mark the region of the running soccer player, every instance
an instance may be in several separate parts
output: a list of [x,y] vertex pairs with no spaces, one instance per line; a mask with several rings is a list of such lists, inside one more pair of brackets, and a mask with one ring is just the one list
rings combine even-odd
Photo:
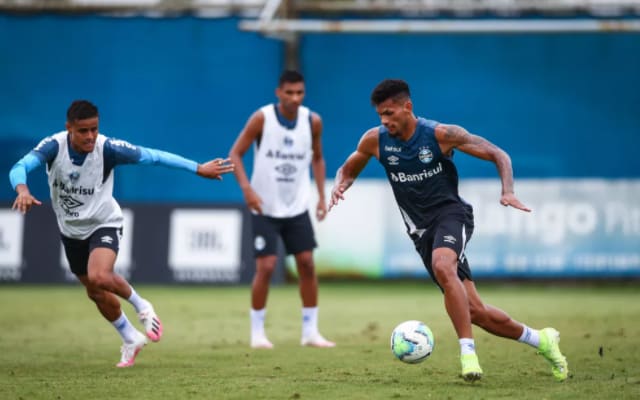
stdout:
[[140,296],[124,278],[115,273],[114,268],[122,232],[123,216],[120,207],[113,196],[113,168],[123,164],[150,164],[182,169],[210,179],[222,179],[222,175],[233,171],[234,167],[228,160],[220,158],[201,164],[170,153],[134,145],[122,140],[115,140],[99,133],[99,116],[97,107],[85,99],[72,102],[67,111],[66,130],[47,137],[13,166],[10,172],[10,181],[17,195],[12,208],[25,214],[33,205],[41,205],[40,201],[31,194],[27,185],[27,174],[40,166],[46,165],[51,198],[67,260],[72,271],[86,288],[87,295],[96,305],[101,315],[112,324],[122,338],[121,357],[117,367],[132,367],[137,355],[147,342],[146,337],[131,324],[122,310],[118,297],[123,298],[133,305],[149,339],[156,342],[162,338],[163,326],[152,305],[148,300]]
[[483,373],[477,357],[472,331],[473,323],[491,334],[520,341],[535,347],[551,365],[552,375],[561,382],[568,377],[568,363],[559,348],[559,332],[552,328],[534,329],[514,320],[502,310],[483,303],[476,289],[464,250],[473,232],[473,209],[458,195],[458,174],[453,159],[454,149],[495,164],[502,183],[500,203],[527,212],[531,211],[515,197],[511,159],[504,151],[480,136],[471,134],[461,126],[444,124],[414,116],[408,83],[401,80],[387,79],[378,84],[372,92],[371,101],[381,120],[381,125],[365,132],[356,149],[338,170],[329,205],[329,210],[344,198],[344,193],[353,183],[372,156],[384,167],[409,235],[430,275],[443,292],[445,307],[459,339],[461,352],[462,376],[467,381],[479,380]]

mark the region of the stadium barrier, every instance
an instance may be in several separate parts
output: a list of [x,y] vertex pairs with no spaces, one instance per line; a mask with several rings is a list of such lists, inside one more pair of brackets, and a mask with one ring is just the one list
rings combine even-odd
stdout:
[[[532,209],[531,214],[499,205],[500,184],[498,179],[471,179],[461,181],[459,194],[474,206],[475,230],[466,250],[474,276],[480,278],[601,278],[640,277],[640,180],[569,179],[519,180],[516,184],[516,192],[521,201]],[[128,204],[124,203],[124,232],[116,270],[133,282],[162,283],[249,284],[252,278],[254,269],[249,213],[242,204],[210,204],[202,205],[164,204]],[[346,200],[334,208],[324,222],[313,221],[319,246],[315,253],[316,269],[320,277],[360,277],[374,279],[401,278],[426,278],[424,268],[409,239],[391,191],[386,181],[362,179],[346,193]],[[0,209],[0,282],[68,282],[74,280],[64,257],[54,216],[50,206],[35,207],[25,216],[13,211],[7,205]],[[273,283],[284,282],[285,270],[281,265]],[[289,273],[295,276],[295,268],[290,256],[286,262]],[[326,186],[328,192],[333,185],[330,180]],[[311,198],[311,204],[315,206],[317,199]]]
[[[158,283],[184,283],[237,284],[250,282],[253,275],[254,265],[248,213],[244,206],[238,205],[123,204],[124,232],[115,269],[122,275],[133,282]],[[75,278],[69,269],[61,244],[55,217],[50,205],[46,204],[41,207],[35,207],[24,216],[10,209],[8,205],[0,210],[0,282],[47,283],[74,282]],[[284,280],[281,275],[274,277],[276,282]]]

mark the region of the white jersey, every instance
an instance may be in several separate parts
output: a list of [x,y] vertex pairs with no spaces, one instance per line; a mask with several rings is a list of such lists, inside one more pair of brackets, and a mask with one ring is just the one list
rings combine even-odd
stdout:
[[310,120],[310,111],[307,107],[299,106],[297,114],[297,119],[292,129],[282,126],[278,120],[275,109],[276,105],[270,103],[260,109],[264,116],[264,123],[259,144],[255,142],[253,170],[251,180],[251,186],[263,201],[262,207],[263,215],[280,218],[292,217],[307,211],[309,205],[311,185],[310,178],[310,166],[312,155],[312,130]]
[[59,228],[64,236],[75,239],[85,239],[98,229],[105,227],[121,227],[123,220],[122,212],[118,204],[112,195],[113,189],[113,169],[107,177],[103,177],[104,169],[103,147],[107,138],[99,133],[93,152],[87,154],[82,166],[73,165],[68,149],[68,131],[62,131],[51,137],[58,142],[58,153],[53,162],[47,169],[52,205],[56,215]]

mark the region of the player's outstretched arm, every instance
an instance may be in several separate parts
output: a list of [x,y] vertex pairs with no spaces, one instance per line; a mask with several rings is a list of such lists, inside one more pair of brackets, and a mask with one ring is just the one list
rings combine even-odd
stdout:
[[512,165],[509,155],[499,147],[480,136],[469,133],[466,129],[456,125],[439,124],[436,128],[436,137],[444,154],[450,155],[454,148],[481,159],[493,162],[496,166],[502,183],[502,191],[500,203],[505,206],[510,206],[528,212],[532,211],[518,200],[514,193],[514,183]]
[[334,185],[331,192],[331,198],[329,204],[329,212],[340,200],[344,200],[344,193],[353,183],[357,177],[364,168],[372,156],[378,157],[378,128],[373,128],[366,132],[361,139],[356,150],[352,153],[338,170],[336,174]]
[[198,164],[196,173],[200,176],[206,178],[213,179],[222,180],[222,175],[233,172],[235,167],[231,162],[229,158],[224,159],[220,158],[216,158],[203,164]]

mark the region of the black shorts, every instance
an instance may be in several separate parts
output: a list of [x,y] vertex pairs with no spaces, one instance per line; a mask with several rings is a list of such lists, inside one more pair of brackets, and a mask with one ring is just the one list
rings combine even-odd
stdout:
[[282,238],[285,248],[286,254],[297,254],[305,251],[312,250],[317,246],[311,221],[307,211],[294,217],[282,218],[276,218],[262,215],[252,214],[252,218],[254,245],[254,253],[256,257],[277,254],[278,237]]
[[92,250],[96,248],[110,248],[117,254],[118,252],[120,239],[122,235],[122,228],[115,228],[108,227],[104,228],[99,228],[86,239],[82,240],[74,239],[61,235],[62,242],[65,250],[66,257],[69,263],[71,271],[77,276],[87,276],[87,272],[89,256]]
[[473,223],[467,219],[456,215],[448,215],[439,219],[431,228],[427,229],[421,237],[414,237],[414,244],[423,261],[425,267],[436,284],[442,289],[434,274],[432,267],[432,253],[434,249],[445,247],[453,250],[458,256],[458,263],[457,274],[461,281],[467,280],[473,280],[468,262],[465,253],[465,248],[473,233]]

